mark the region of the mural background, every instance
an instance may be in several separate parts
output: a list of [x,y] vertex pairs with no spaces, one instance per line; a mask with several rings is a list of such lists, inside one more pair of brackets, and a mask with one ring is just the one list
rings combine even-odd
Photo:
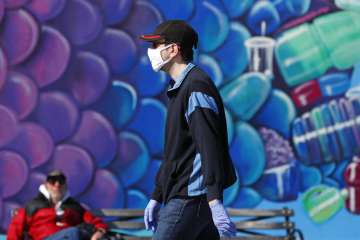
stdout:
[[154,0],[0,0],[0,230],[5,232],[9,223],[11,209],[19,207],[35,195],[49,169],[60,168],[67,174],[71,194],[91,208],[144,208],[154,186],[154,178],[162,159],[164,127],[166,115],[166,93],[168,78],[162,73],[153,73],[146,54],[147,44],[137,39],[138,35],[151,32],[164,19],[185,19],[199,32],[200,40],[194,62],[208,72],[220,90],[226,104],[230,150],[240,180],[225,192],[225,205],[239,208],[268,208],[288,206],[296,210],[296,225],[304,232],[306,239],[358,239],[360,232],[358,225],[360,209],[360,167],[356,157],[360,150],[360,102],[357,98],[360,79],[360,37],[360,0],[269,0],[182,0],[176,1]]

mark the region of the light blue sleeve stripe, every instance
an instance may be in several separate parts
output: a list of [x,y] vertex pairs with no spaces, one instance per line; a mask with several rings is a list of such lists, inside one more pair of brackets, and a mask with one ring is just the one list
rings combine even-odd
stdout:
[[206,188],[204,185],[204,180],[203,176],[201,172],[201,158],[200,153],[197,153],[194,160],[193,165],[193,169],[189,179],[188,191],[188,195],[191,196],[197,196],[206,193]]
[[187,111],[185,114],[185,116],[187,120],[188,123],[189,121],[190,115],[195,111],[196,107],[207,108],[213,110],[217,115],[218,113],[218,109],[215,101],[213,97],[207,95],[201,92],[192,92],[189,98]]

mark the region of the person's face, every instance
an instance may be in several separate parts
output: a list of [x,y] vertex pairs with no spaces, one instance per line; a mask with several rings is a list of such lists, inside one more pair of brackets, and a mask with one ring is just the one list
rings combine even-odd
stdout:
[[170,46],[167,48],[163,49],[160,53],[163,60],[165,61],[170,58],[172,58],[176,56],[179,50],[179,46],[177,44],[173,43],[168,44],[162,43],[158,43],[154,42],[156,43],[152,43],[152,48],[156,49],[158,48],[162,48],[166,46]]
[[173,63],[177,56],[179,47],[174,43],[167,44],[163,43],[152,43],[152,46],[148,48],[148,51],[147,51],[149,59],[151,63],[151,65],[154,71],[157,72],[161,70],[168,73]]
[[52,177],[49,177],[47,180],[45,185],[48,191],[53,202],[57,202],[61,200],[64,196],[65,193],[67,189],[65,178],[66,177],[60,176],[56,176]]

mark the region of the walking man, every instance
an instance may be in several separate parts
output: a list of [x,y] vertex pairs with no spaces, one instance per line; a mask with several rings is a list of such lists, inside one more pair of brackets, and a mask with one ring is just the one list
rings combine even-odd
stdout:
[[[182,20],[169,20],[160,24],[152,34],[139,36],[141,39],[149,42],[151,46],[148,50],[148,55],[154,71],[163,71],[169,75],[172,80],[167,91],[168,99],[168,110],[166,124],[164,160],[157,174],[155,190],[145,210],[144,220],[147,229],[154,230],[154,240],[201,239],[219,239],[219,236],[234,236],[236,232],[235,226],[231,221],[222,203],[224,189],[236,182],[236,174],[228,150],[227,129],[223,103],[216,87],[208,75],[192,63],[193,57],[193,48],[197,48],[198,35],[194,29]],[[165,205],[159,213],[161,204]]]

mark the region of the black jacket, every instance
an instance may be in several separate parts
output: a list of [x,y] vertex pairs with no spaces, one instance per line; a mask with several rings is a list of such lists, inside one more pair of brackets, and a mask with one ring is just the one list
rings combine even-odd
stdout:
[[169,99],[166,126],[165,141],[164,160],[157,174],[156,181],[156,186],[152,198],[160,202],[166,202],[175,197],[191,197],[206,194],[208,201],[215,199],[222,199],[224,189],[233,184],[236,180],[236,174],[228,150],[227,129],[223,103],[216,87],[208,75],[198,68],[189,63],[182,76],[167,92]]

